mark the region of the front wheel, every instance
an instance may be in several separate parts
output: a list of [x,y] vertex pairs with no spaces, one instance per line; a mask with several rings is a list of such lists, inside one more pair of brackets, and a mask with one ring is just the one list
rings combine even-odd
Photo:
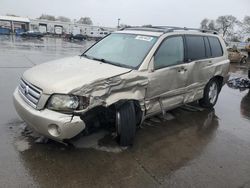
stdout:
[[135,107],[133,103],[134,102],[127,102],[125,103],[117,109],[116,114],[116,129],[118,137],[118,141],[121,146],[127,146],[132,145],[135,137],[136,129],[136,120]]
[[218,97],[220,89],[220,87],[217,80],[215,79],[213,79],[209,81],[206,86],[204,90],[204,94],[202,99],[199,100],[200,107],[201,106],[207,108],[211,108],[216,104]]

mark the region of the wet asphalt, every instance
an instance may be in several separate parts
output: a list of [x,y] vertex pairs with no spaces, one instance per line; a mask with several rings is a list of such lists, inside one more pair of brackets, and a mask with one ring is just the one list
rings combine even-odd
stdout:
[[[72,141],[72,146],[66,146],[43,138],[28,129],[25,124],[16,114],[12,101],[12,94],[19,81],[21,75],[28,68],[47,61],[64,57],[81,54],[92,42],[65,41],[61,39],[44,38],[43,40],[26,40],[5,36],[0,36],[0,144],[0,187],[108,187],[216,187],[240,187],[250,187],[250,91],[246,90],[242,91],[224,86],[222,90],[217,103],[213,110],[208,110],[191,107],[181,107],[169,112],[165,121],[160,115],[145,121],[140,129],[138,130],[134,146],[130,148],[122,148],[118,146],[110,133],[100,130],[89,136],[84,136]],[[246,77],[248,65],[231,64],[230,75],[238,77]]]

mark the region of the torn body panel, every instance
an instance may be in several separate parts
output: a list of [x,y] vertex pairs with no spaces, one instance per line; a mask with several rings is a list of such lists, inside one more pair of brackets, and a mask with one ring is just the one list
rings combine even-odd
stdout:
[[144,102],[145,94],[148,83],[147,72],[134,71],[128,73],[117,76],[102,80],[97,80],[78,88],[71,91],[70,94],[89,97],[90,101],[88,108],[80,111],[76,111],[76,113],[82,114],[91,109],[97,106],[102,106],[107,107],[121,100],[134,100],[138,101],[141,105],[141,110],[144,111]]

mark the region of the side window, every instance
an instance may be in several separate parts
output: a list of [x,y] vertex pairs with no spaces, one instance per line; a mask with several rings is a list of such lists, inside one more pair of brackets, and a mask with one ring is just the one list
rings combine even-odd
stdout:
[[206,57],[206,53],[205,44],[202,36],[186,36],[187,53],[187,60],[189,61],[201,59],[205,59]]
[[154,63],[155,69],[159,69],[165,67],[177,64],[183,62],[184,58],[184,54],[183,39],[181,36],[176,36],[178,37],[171,37],[167,39],[162,43],[155,56]]
[[212,55],[212,57],[218,57],[223,55],[223,53],[221,45],[219,39],[216,37],[208,37],[208,39],[210,43]]
[[204,37],[205,44],[206,52],[206,56],[207,58],[211,58],[212,57],[210,45],[207,37]]

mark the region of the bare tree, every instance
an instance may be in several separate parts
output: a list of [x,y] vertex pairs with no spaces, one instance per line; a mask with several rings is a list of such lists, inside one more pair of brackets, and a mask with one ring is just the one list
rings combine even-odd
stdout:
[[203,29],[208,29],[208,24],[209,20],[206,18],[202,20],[200,24],[200,28]]
[[243,29],[244,34],[245,33],[248,33],[249,35],[250,31],[250,16],[245,16],[241,25]]
[[145,24],[147,25],[142,25],[142,27],[152,27],[152,25],[150,24]]
[[77,22],[77,23],[89,25],[93,25],[93,23],[90,17],[81,17]]
[[56,21],[56,20],[55,16],[51,15],[43,14],[37,19],[43,19],[47,20]]
[[62,22],[70,22],[71,21],[70,18],[64,16],[60,16],[55,19]]
[[208,29],[210,30],[217,31],[218,29],[217,28],[214,20],[210,20],[209,24],[208,25]]
[[202,29],[209,30],[219,31],[218,30],[217,28],[214,20],[211,20],[206,18],[202,20],[200,24],[200,28]]
[[240,33],[234,33],[234,34],[230,36],[230,41],[234,42],[238,42],[242,41],[243,37]]
[[223,37],[231,33],[233,33],[234,26],[238,23],[238,22],[237,18],[231,15],[226,15],[224,16],[220,16],[216,19],[217,27],[222,33]]
[[119,26],[119,28],[127,28],[132,26],[125,24],[121,23]]
[[11,14],[7,13],[6,16],[18,17],[20,17],[14,14]]

